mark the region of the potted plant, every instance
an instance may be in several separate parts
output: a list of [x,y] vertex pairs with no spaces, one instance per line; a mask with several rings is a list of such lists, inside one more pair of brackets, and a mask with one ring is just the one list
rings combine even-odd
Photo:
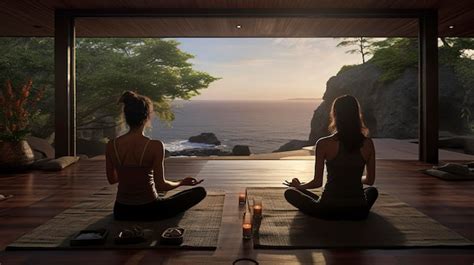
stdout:
[[44,92],[44,88],[38,90],[36,94],[32,96],[32,81],[28,80],[19,90],[14,90],[11,80],[8,80],[5,85],[0,94],[0,168],[5,169],[22,169],[34,162],[34,157],[33,152],[26,139],[27,135],[30,133],[29,126],[30,121],[33,116],[38,113],[36,107]]

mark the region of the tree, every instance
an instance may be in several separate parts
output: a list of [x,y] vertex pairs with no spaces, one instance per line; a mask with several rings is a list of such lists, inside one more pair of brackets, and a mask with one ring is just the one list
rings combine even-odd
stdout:
[[416,68],[418,65],[418,43],[416,38],[389,38],[382,40],[373,42],[372,45],[373,57],[369,60],[383,70],[380,81],[390,82],[398,78],[407,68]]
[[463,100],[460,104],[460,116],[465,119],[467,123],[472,125],[469,129],[474,130],[474,125],[471,121],[474,113],[474,101],[472,100],[474,97],[474,38],[441,38],[442,45],[439,50],[440,63],[451,66],[455,71],[457,76],[462,84],[466,89]]
[[39,136],[46,137],[50,135],[54,129],[54,81],[53,40],[50,38],[0,38],[0,49],[2,52],[0,56],[0,81],[2,85],[6,84],[7,80],[11,80],[14,88],[20,87],[30,78],[33,82],[32,93],[38,93],[41,88],[45,88],[44,96],[38,104],[39,113],[31,125],[34,134]]
[[[474,113],[474,60],[472,54],[474,54],[474,38],[441,38],[441,44],[438,48],[439,56],[439,66],[447,66],[451,68],[464,89],[464,94],[462,102],[458,102],[459,110],[459,116],[465,120],[467,124],[471,124],[469,129],[474,129],[472,122],[472,116]],[[373,57],[369,60],[382,69],[381,81],[390,82],[400,77],[407,68],[418,68],[418,41],[414,38],[388,38],[384,40],[378,41],[372,43]]]
[[363,63],[367,62],[366,57],[367,56],[372,54],[371,46],[373,41],[368,38],[361,37],[357,38],[345,38],[340,42],[337,45],[337,47],[350,47],[355,46],[355,48],[353,49],[347,50],[346,53],[353,54],[360,54],[362,58],[362,63]]
[[[179,42],[174,40],[152,39],[96,38],[79,38],[76,43],[77,95],[77,125],[79,130],[88,129],[100,129],[117,126],[119,122],[117,99],[124,90],[133,90],[152,98],[158,118],[168,121],[175,119],[171,109],[171,101],[178,98],[183,99],[188,99],[199,94],[201,90],[207,88],[210,84],[218,79],[204,72],[195,70],[190,60],[194,56],[179,49]],[[36,88],[46,87],[45,98],[40,105],[43,113],[36,134],[47,136],[52,133],[53,124],[54,102],[53,41],[51,38],[0,38],[0,49],[4,52],[0,59],[0,82],[10,79],[15,83],[20,83],[31,77]]]

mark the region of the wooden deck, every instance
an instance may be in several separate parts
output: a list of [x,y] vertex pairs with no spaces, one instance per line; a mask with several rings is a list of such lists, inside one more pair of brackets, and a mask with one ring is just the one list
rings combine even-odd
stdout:
[[[23,264],[69,264],[230,264],[238,257],[249,257],[257,259],[262,264],[437,264],[474,264],[474,251],[470,249],[414,249],[392,250],[363,249],[313,250],[254,250],[249,242],[242,242],[238,212],[237,193],[246,187],[265,186],[281,186],[281,182],[286,178],[296,176],[306,179],[311,179],[314,161],[308,160],[264,160],[254,161],[250,160],[230,161],[217,160],[213,161],[185,159],[169,159],[167,163],[167,174],[173,178],[180,178],[190,175],[205,179],[204,186],[210,190],[226,190],[224,213],[217,251],[124,250],[68,251],[2,251],[6,246],[20,236],[45,222],[65,209],[83,200],[101,188],[108,185],[105,176],[104,161],[98,160],[83,161],[58,173],[39,172],[11,175],[0,174],[0,194],[12,194],[16,197],[0,203],[0,265]],[[395,196],[469,239],[474,241],[474,181],[448,182],[421,174],[418,170],[430,166],[414,161],[388,160],[378,160],[376,185],[383,191]]]

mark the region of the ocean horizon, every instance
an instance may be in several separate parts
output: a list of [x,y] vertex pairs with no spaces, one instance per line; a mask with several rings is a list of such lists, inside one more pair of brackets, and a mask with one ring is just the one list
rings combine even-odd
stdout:
[[162,140],[169,151],[176,151],[193,148],[216,148],[210,145],[191,143],[186,140],[190,137],[205,132],[213,132],[222,143],[218,148],[223,150],[230,151],[234,145],[248,145],[253,153],[270,153],[289,141],[294,139],[301,140],[307,140],[310,132],[310,123],[314,111],[322,101],[321,99],[300,99],[274,100],[191,100],[187,101],[181,100],[173,102],[172,109],[175,114],[175,120],[167,123],[156,118],[153,122],[151,131],[147,132],[152,138]]

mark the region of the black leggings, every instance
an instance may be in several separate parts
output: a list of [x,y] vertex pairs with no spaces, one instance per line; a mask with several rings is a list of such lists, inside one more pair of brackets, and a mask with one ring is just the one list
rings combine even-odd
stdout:
[[307,190],[301,190],[294,188],[288,188],[284,194],[287,201],[304,213],[308,215],[325,219],[338,220],[342,219],[349,220],[356,220],[365,219],[378,196],[378,190],[374,187],[369,187],[364,189],[365,196],[367,201],[367,207],[332,207],[328,205],[324,205],[318,202],[319,196]]
[[172,217],[182,213],[200,202],[206,197],[206,190],[201,187],[195,187],[178,193],[164,199],[158,199],[150,203],[139,205],[128,205],[117,202],[115,202],[114,209],[114,218],[118,220],[158,220]]

